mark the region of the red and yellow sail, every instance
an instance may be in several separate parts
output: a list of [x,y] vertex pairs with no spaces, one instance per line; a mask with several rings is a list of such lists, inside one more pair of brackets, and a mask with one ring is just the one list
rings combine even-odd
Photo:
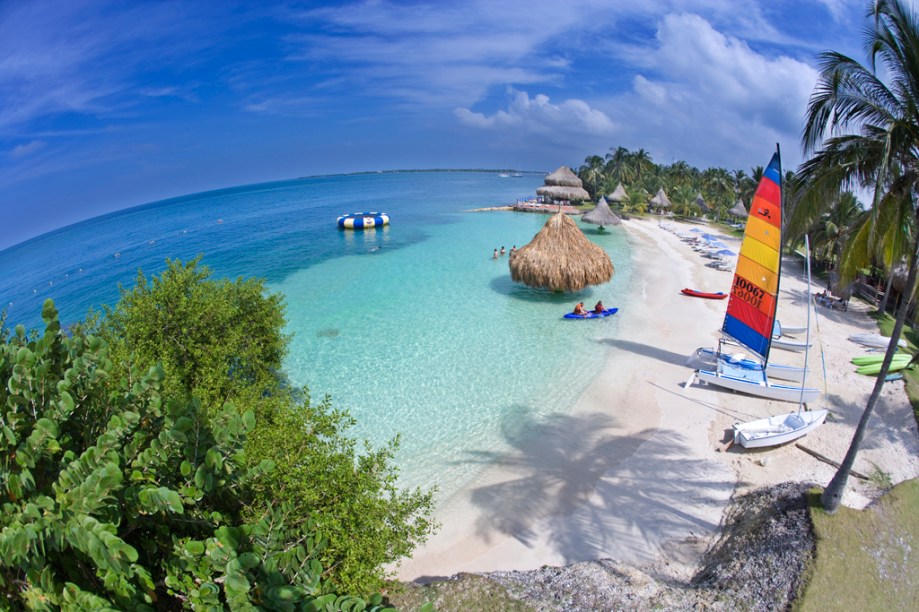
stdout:
[[765,171],[753,198],[739,255],[722,331],[756,353],[765,361],[768,357],[775,319],[781,262],[781,211],[782,207],[780,154],[777,150]]

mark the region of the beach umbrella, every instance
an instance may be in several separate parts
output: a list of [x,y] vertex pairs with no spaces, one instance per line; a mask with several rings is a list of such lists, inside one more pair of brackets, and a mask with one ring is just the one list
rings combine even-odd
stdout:
[[736,256],[736,253],[726,248],[724,248],[716,252],[720,255],[727,256]]
[[594,285],[609,281],[614,273],[614,267],[607,253],[599,246],[591,242],[568,216],[560,212],[552,216],[528,244],[519,249],[509,261],[512,280],[532,287],[571,292],[578,291],[589,285]]
[[545,184],[537,189],[537,194],[554,201],[559,200],[565,200],[578,202],[589,200],[591,195],[583,188],[581,179],[569,168],[565,166],[562,166],[554,172],[548,175],[544,181]]
[[609,195],[609,200],[615,202],[622,202],[628,200],[628,196],[620,181],[617,186],[613,193]]
[[732,208],[727,212],[736,217],[740,217],[745,218],[748,216],[748,212],[743,203],[741,199],[738,199]]
[[704,231],[698,228],[693,228],[689,231],[699,233]]
[[662,188],[660,188],[656,195],[650,200],[650,204],[651,204],[659,208],[671,208],[671,202]]
[[601,197],[595,208],[582,216],[581,219],[586,222],[598,225],[601,232],[605,225],[615,226],[621,224],[621,219],[610,209],[606,200]]

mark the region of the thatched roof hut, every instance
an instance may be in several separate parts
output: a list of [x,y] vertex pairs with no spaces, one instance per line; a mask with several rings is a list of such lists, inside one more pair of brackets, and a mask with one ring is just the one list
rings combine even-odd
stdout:
[[584,201],[590,199],[590,195],[583,188],[581,179],[568,167],[562,166],[546,177],[544,186],[537,188],[537,194],[552,200]]
[[613,193],[609,195],[609,200],[615,202],[621,202],[625,201],[629,199],[627,194],[621,183],[619,183]]
[[621,224],[621,219],[610,209],[606,199],[601,197],[596,207],[592,210],[582,216],[581,219],[586,222],[598,225],[601,232],[605,226],[615,226]]
[[710,208],[705,201],[700,191],[696,197],[695,202],[702,212],[710,211]]
[[662,187],[661,187],[655,196],[650,200],[650,204],[655,207],[662,208],[669,208],[672,206],[671,202],[664,191]]
[[553,291],[578,291],[589,285],[599,284],[610,280],[614,273],[614,267],[607,253],[599,246],[591,242],[568,216],[560,211],[551,217],[530,243],[519,249],[509,261],[512,280],[533,287],[549,289]]
[[727,212],[731,215],[737,217],[745,218],[748,216],[748,212],[742,200],[738,199],[732,208]]

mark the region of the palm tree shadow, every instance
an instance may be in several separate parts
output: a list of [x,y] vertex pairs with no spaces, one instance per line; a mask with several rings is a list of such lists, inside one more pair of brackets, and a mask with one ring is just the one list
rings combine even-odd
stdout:
[[[603,413],[577,415],[553,414],[538,421],[518,413],[510,416],[503,427],[504,438],[512,450],[501,452],[485,450],[470,452],[472,461],[498,465],[512,475],[506,480],[476,488],[470,501],[482,511],[476,525],[478,535],[486,542],[497,536],[508,536],[531,548],[544,538],[568,563],[610,556],[619,545],[652,557],[651,549],[679,529],[713,530],[718,526],[704,517],[706,508],[723,505],[733,488],[733,482],[710,477],[711,470],[707,462],[684,459],[689,455],[679,432],[666,432],[665,442],[654,428],[622,434],[614,417]],[[692,482],[691,501],[687,498],[687,482]],[[641,461],[628,461],[640,451]]]
[[624,350],[675,365],[686,366],[688,357],[683,355],[654,346],[627,340],[612,338],[603,338],[600,342]]

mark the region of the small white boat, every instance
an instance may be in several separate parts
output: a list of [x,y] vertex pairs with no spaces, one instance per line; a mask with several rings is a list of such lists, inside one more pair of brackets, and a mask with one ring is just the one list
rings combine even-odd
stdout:
[[784,335],[798,335],[807,331],[807,326],[791,326],[784,324],[777,320],[776,320],[773,331],[774,337],[780,337]]
[[[743,353],[730,354],[726,353],[719,353],[715,348],[699,348],[687,359],[687,364],[691,369],[716,370],[719,357],[729,363],[753,370],[763,370],[763,364],[756,360],[747,358]],[[769,377],[799,383],[803,382],[805,374],[805,368],[773,363],[767,363],[765,367],[766,375]]]
[[779,348],[791,351],[800,352],[812,347],[811,343],[788,340],[774,337],[770,345],[774,348]]
[[[850,336],[849,340],[867,347],[880,348],[887,348],[890,342],[891,338],[877,334],[869,334],[858,334]],[[905,348],[907,347],[907,342],[903,339],[898,340],[898,346]]]
[[734,443],[739,444],[745,448],[755,448],[773,446],[786,443],[801,437],[813,430],[823,423],[828,413],[826,409],[806,411],[783,414],[745,423],[738,423],[734,425]]

